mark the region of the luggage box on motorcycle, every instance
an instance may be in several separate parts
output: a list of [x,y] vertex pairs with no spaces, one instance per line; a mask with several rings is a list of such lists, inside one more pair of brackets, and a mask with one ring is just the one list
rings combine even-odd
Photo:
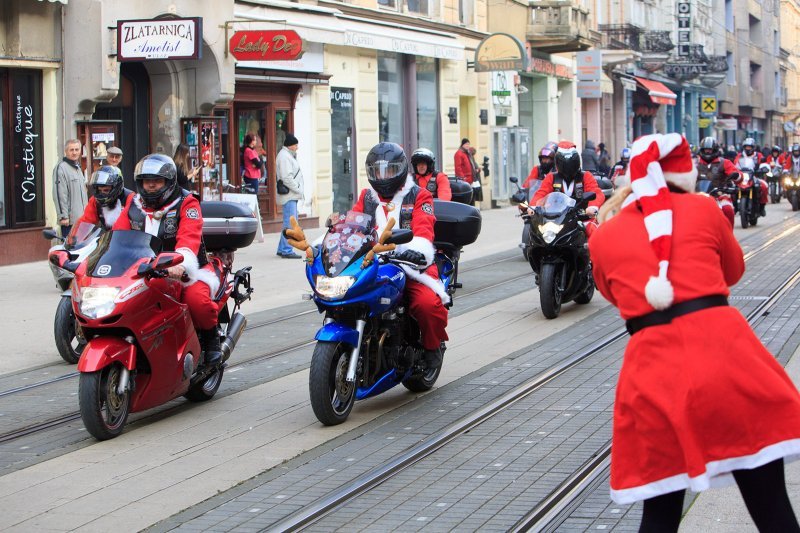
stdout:
[[434,199],[434,213],[436,220],[434,230],[435,234],[434,239],[438,246],[447,245],[458,249],[476,241],[480,233],[482,221],[480,211],[475,207],[457,202]]
[[224,249],[235,249],[249,246],[253,241],[256,235],[258,227],[258,220],[249,208],[245,205],[232,202],[220,201],[205,201],[200,204],[203,217],[203,240],[208,251],[218,251]]
[[464,204],[471,204],[473,193],[472,186],[468,183],[462,180],[460,180],[454,177],[449,177],[449,179],[452,195],[452,201]]

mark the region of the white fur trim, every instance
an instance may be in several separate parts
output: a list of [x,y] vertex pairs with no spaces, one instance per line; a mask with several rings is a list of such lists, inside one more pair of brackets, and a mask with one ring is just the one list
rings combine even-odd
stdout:
[[183,247],[176,250],[176,252],[181,254],[184,258],[183,266],[189,279],[189,282],[184,282],[184,286],[189,286],[199,281],[204,283],[209,286],[212,298],[219,288],[220,284],[219,278],[211,271],[200,268],[196,255],[188,248]]
[[[403,187],[398,190],[389,202],[383,201],[375,190],[370,186],[368,186],[368,192],[374,201],[378,203],[378,207],[376,210],[375,221],[377,228],[378,234],[382,233],[389,219],[394,217],[395,223],[399,225],[402,201],[406,194],[416,185],[414,181],[413,176],[409,174]],[[390,204],[392,205],[392,209],[387,214],[382,208]]]
[[659,264],[659,276],[651,276],[645,287],[645,295],[648,302],[655,310],[663,310],[669,307],[672,303],[674,299],[674,290],[672,285],[667,276],[669,261],[661,261]]
[[787,463],[797,460],[800,456],[800,439],[791,439],[767,446],[755,453],[747,456],[735,457],[707,463],[705,472],[695,477],[690,477],[685,473],[680,474],[659,480],[640,486],[617,490],[611,489],[610,494],[612,500],[618,504],[628,504],[679,490],[688,489],[694,492],[700,492],[709,488],[716,488],[732,485],[735,481],[731,473],[736,470],[754,469],[781,458]]
[[431,241],[422,237],[415,236],[409,243],[398,246],[398,253],[407,250],[412,250],[423,254],[425,258],[426,262],[425,266],[420,268],[423,270],[432,264],[434,259],[435,250]]
[[449,303],[450,299],[449,295],[447,293],[441,280],[432,277],[422,272],[420,272],[406,265],[400,265],[408,277],[424,285],[432,290],[436,294],[439,296],[443,304]]
[[104,206],[101,207],[107,229],[111,229],[117,220],[122,210],[122,206],[121,202],[118,198],[112,209]]
[[686,192],[694,192],[698,173],[696,167],[694,167],[688,172],[684,173],[664,172],[664,177],[667,182],[677,187]]

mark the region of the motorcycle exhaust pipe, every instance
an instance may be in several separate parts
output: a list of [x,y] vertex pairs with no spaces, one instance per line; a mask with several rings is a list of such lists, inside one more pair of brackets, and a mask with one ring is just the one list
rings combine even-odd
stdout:
[[233,316],[227,328],[227,334],[221,345],[221,349],[223,357],[223,361],[227,361],[236,345],[247,324],[247,319],[242,313],[236,312]]

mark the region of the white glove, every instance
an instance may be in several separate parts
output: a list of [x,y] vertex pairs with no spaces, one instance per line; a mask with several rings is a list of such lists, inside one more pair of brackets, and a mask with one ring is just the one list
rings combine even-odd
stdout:
[[588,206],[585,211],[588,215],[595,216],[595,218],[598,212],[598,207],[594,206]]

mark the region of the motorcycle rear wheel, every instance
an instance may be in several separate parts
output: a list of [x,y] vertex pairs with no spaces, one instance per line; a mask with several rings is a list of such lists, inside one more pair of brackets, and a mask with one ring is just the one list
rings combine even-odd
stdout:
[[57,308],[54,321],[54,337],[57,350],[62,359],[69,364],[76,364],[87,342],[80,339],[76,334],[76,320],[72,305],[72,301],[70,297],[62,296]]
[[207,401],[213,398],[221,385],[222,379],[224,373],[224,369],[221,365],[215,372],[203,380],[190,386],[185,395],[183,396],[188,400],[194,402],[200,402]]
[[403,386],[412,392],[425,392],[432,389],[440,374],[441,370],[441,365],[437,369],[428,369],[424,372],[414,374],[402,381]]
[[88,432],[99,440],[107,440],[115,437],[122,433],[130,411],[130,388],[122,395],[117,394],[117,388],[121,375],[122,367],[119,363],[115,363],[95,372],[81,373],[79,380],[79,404],[81,417]]
[[354,404],[356,384],[345,381],[351,348],[343,343],[318,341],[315,347],[311,362],[309,378],[309,387],[311,404],[315,415],[322,424],[329,426],[341,424],[348,418]]
[[540,293],[540,301],[543,314],[546,318],[551,319],[558,317],[560,313],[562,301],[562,294],[558,286],[558,278],[560,273],[560,269],[556,264],[550,263],[542,263],[541,268],[539,289]]

